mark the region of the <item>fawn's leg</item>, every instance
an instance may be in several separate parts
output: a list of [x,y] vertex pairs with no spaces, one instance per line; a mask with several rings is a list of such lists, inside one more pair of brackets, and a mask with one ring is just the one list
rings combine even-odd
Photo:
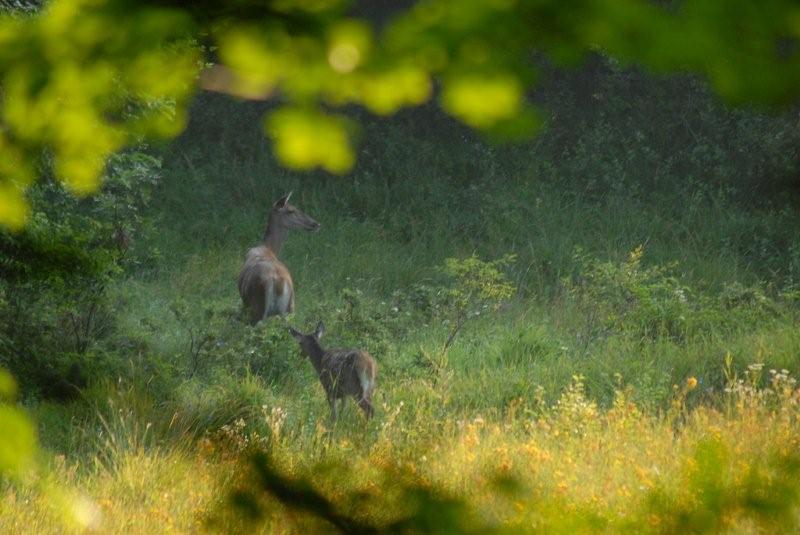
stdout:
[[331,411],[331,418],[334,423],[338,417],[339,408],[336,398],[332,396],[329,396],[328,399]]

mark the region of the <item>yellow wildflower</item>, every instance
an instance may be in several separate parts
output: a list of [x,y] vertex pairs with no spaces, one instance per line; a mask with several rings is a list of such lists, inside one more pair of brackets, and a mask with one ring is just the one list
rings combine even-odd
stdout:
[[693,376],[688,378],[686,382],[687,390],[693,390],[697,385],[697,379]]

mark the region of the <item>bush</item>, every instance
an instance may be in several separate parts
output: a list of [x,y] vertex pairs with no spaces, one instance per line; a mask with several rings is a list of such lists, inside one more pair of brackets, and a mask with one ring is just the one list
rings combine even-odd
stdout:
[[583,320],[580,337],[587,341],[602,338],[613,333],[618,333],[649,340],[665,337],[677,340],[685,339],[687,318],[692,309],[693,296],[689,288],[669,273],[675,265],[643,267],[641,263],[645,248],[640,246],[631,251],[626,261],[621,263],[602,262],[578,249],[574,255],[579,272],[575,278],[563,280],[568,296],[572,299]]
[[288,333],[286,326],[279,317],[253,326],[247,325],[236,308],[210,303],[203,306],[199,314],[192,315],[187,304],[181,300],[171,304],[171,309],[179,324],[183,328],[185,341],[185,353],[177,357],[178,370],[190,378],[195,376],[208,379],[223,373],[238,377],[251,373],[261,377],[268,383],[283,383],[296,374],[297,370],[293,349],[296,345]]
[[0,364],[18,377],[23,395],[62,399],[72,397],[86,384],[87,376],[104,371],[91,369],[92,347],[114,331],[113,303],[108,300],[108,285],[127,270],[149,261],[155,253],[135,239],[149,231],[155,223],[143,215],[159,176],[160,161],[140,151],[116,155],[109,163],[104,187],[99,194],[89,199],[78,199],[67,192],[54,179],[41,181],[30,191],[33,213],[28,226],[20,234],[0,233],[0,348]]

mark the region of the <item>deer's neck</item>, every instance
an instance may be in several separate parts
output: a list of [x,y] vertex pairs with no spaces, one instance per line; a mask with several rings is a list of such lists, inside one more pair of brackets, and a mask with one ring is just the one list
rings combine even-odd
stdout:
[[318,343],[316,345],[310,348],[310,352],[308,354],[309,359],[317,372],[317,373],[321,375],[323,370],[322,360],[325,353],[324,349]]
[[277,257],[280,252],[289,230],[284,226],[276,223],[271,216],[262,238],[262,241]]

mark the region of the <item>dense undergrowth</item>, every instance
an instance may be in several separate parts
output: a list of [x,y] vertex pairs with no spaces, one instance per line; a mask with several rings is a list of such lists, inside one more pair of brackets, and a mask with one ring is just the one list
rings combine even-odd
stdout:
[[[724,110],[690,80],[660,80],[608,67],[588,93],[582,81],[557,72],[538,98],[551,110],[550,127],[531,142],[510,148],[488,144],[429,109],[403,113],[389,121],[365,120],[358,167],[350,176],[300,175],[280,169],[266,150],[258,122],[259,108],[210,95],[198,100],[187,135],[168,147],[132,154],[111,172],[105,198],[78,203],[45,184],[27,237],[0,244],[16,252],[57,251],[81,259],[62,247],[99,251],[76,266],[60,264],[37,279],[13,262],[2,263],[2,365],[18,375],[24,404],[38,424],[43,447],[40,468],[27,482],[3,486],[0,531],[41,531],[92,528],[105,532],[194,532],[200,529],[306,533],[309,529],[576,532],[756,532],[798,525],[798,409],[800,258],[796,185],[798,140],[793,117]],[[291,189],[293,203],[323,224],[320,233],[290,235],[283,254],[297,286],[297,314],[250,328],[242,319],[234,280],[244,252],[260,236],[272,201]],[[377,418],[366,424],[351,404],[334,427],[320,385],[284,327],[307,328],[324,319],[331,345],[366,347],[378,360]],[[269,461],[252,461],[254,451],[267,451]],[[504,292],[479,292],[496,283]]]

